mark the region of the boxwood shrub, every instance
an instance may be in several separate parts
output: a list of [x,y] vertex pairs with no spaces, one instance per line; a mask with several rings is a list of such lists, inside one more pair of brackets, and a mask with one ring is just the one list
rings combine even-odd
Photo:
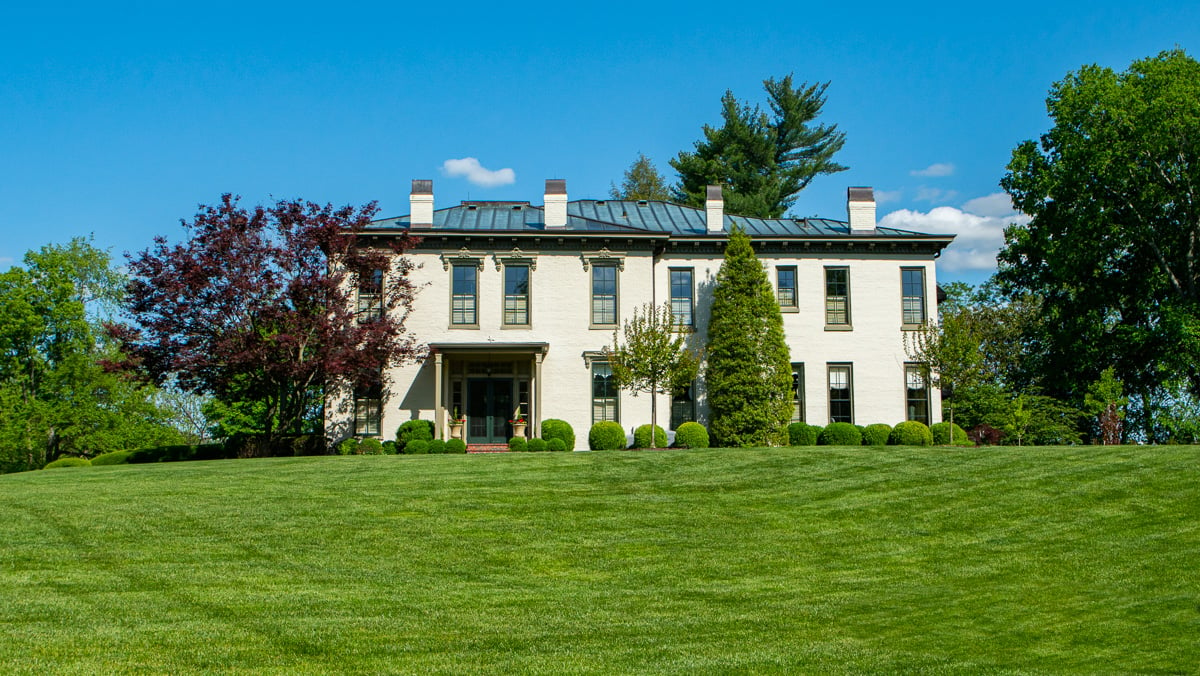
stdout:
[[863,433],[863,445],[882,446],[887,444],[892,428],[890,425],[879,423],[867,425]]
[[358,447],[358,453],[365,455],[383,455],[383,444],[379,439],[373,438],[365,438],[360,443]]
[[90,464],[94,466],[110,465],[127,464],[129,456],[131,455],[131,451],[115,451],[100,455],[90,460]]
[[620,450],[626,448],[626,435],[620,424],[614,421],[600,421],[591,426],[588,437],[590,450]]
[[427,454],[444,454],[447,452],[445,440],[435,439],[427,442]]
[[337,446],[337,451],[339,455],[353,455],[357,453],[359,443],[358,439],[352,437],[342,440]]
[[521,435],[510,439],[508,443],[509,450],[515,452],[523,452],[527,450],[527,439]]
[[929,446],[933,444],[932,434],[928,426],[918,421],[906,421],[895,426],[889,436],[888,445]]
[[552,438],[547,440],[547,450],[553,452],[560,452],[568,450],[566,444],[562,438]]
[[407,421],[400,425],[396,434],[398,447],[403,448],[409,442],[415,440],[431,441],[434,437],[434,426],[432,421],[416,419]]
[[787,428],[789,443],[790,446],[813,446],[817,444],[819,435],[824,428],[814,425],[810,425],[804,422],[792,422]]
[[834,422],[825,427],[818,436],[818,445],[852,445],[856,446],[862,444],[862,434],[854,424],[842,422]]
[[543,438],[536,438],[529,439],[527,443],[527,450],[531,452],[545,452],[547,449],[547,443]]
[[429,451],[429,441],[421,439],[414,439],[406,442],[404,453],[407,454],[427,454]]
[[467,447],[466,442],[462,439],[451,439],[446,442],[446,453],[462,454],[466,453]]
[[705,427],[697,422],[684,422],[676,429],[675,446],[682,448],[708,448],[710,443],[710,437]]
[[[647,424],[637,427],[634,433],[633,448],[650,448],[650,443],[651,425]],[[655,425],[654,428],[654,444],[655,448],[666,448],[668,444],[666,431],[660,426]]]
[[397,442],[390,440],[382,442],[383,453],[389,455],[393,455],[397,453]]
[[[933,443],[936,445],[968,445],[969,439],[965,430],[956,424],[945,422],[940,422],[929,427],[933,437]],[[951,440],[951,427],[953,424],[953,440]]]
[[565,448],[560,450],[574,450],[575,446],[575,434],[570,424],[565,421],[558,419],[546,419],[541,424],[541,435],[548,443],[554,439],[561,439],[564,443]]
[[63,457],[44,465],[44,469],[51,469],[73,467],[88,466],[92,464],[88,459],[80,457]]

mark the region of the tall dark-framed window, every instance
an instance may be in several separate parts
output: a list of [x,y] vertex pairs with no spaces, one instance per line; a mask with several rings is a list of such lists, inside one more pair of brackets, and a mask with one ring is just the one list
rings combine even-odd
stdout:
[[777,278],[777,300],[779,305],[782,310],[792,310],[798,308],[797,289],[797,268],[794,266],[780,266],[776,268]]
[[925,285],[925,270],[921,268],[901,268],[902,280],[902,324],[907,325],[923,325],[926,321]]
[[694,284],[692,268],[671,268],[669,271],[670,303],[674,324],[679,327],[694,327]]
[[853,395],[852,366],[848,364],[828,364],[829,417],[830,422],[844,422],[853,423]]
[[379,319],[382,314],[383,284],[383,270],[379,269],[361,271],[358,275],[356,314],[356,318],[359,323],[363,323]]
[[670,419],[670,429],[676,429],[685,422],[695,422],[695,383],[693,382],[681,391],[674,393],[672,397]]
[[507,326],[528,326],[530,322],[529,310],[530,290],[530,267],[526,265],[506,265],[504,267],[504,284],[505,288],[503,318],[503,324]]
[[478,288],[478,269],[475,264],[461,265],[452,265],[452,284],[451,325],[456,326],[474,326],[478,325],[477,312]]
[[845,267],[826,267],[825,273],[826,326],[847,327],[851,325],[849,274],[849,269]]
[[928,368],[925,364],[917,363],[905,363],[906,412],[906,419],[919,421],[926,424],[930,424],[930,392]]
[[617,322],[617,304],[618,300],[617,271],[617,265],[592,265],[592,274],[591,325],[615,326]]
[[354,436],[379,436],[381,432],[382,408],[382,384],[377,381],[372,383],[361,385],[355,388],[354,397]]
[[805,422],[805,398],[804,363],[792,363],[792,398],[793,404],[792,411],[791,422]]
[[619,421],[619,391],[612,373],[611,365],[606,362],[594,361],[591,368],[593,413],[592,419],[594,423],[602,421]]

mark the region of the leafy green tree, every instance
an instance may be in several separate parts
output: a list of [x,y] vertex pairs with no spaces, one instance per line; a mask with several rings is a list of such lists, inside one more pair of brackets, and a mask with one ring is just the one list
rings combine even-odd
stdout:
[[670,199],[670,193],[663,178],[651,160],[639,152],[638,158],[624,174],[624,178],[620,187],[613,185],[610,190],[610,197],[615,200],[652,200],[665,201]]
[[919,330],[903,332],[903,339],[906,351],[911,360],[925,364],[929,368],[931,383],[946,393],[945,407],[949,412],[948,421],[954,425],[954,411],[959,391],[979,383],[984,373],[984,355],[976,317],[967,305],[953,305],[942,310],[937,323],[931,323]]
[[1019,210],[1033,217],[1029,225],[1008,227],[997,276],[1008,293],[1034,293],[1041,298],[1043,323],[1027,336],[1047,393],[1077,402],[1107,364],[1140,400],[1151,401],[1175,378],[1183,380],[1193,395],[1200,394],[1200,242],[1200,62],[1177,49],[1134,62],[1125,73],[1094,65],[1074,71],[1052,87],[1046,104],[1054,126],[1037,141],[1025,141],[1015,149],[1002,184]]
[[791,74],[779,80],[772,78],[764,81],[770,115],[759,107],[740,102],[727,90],[722,99],[722,126],[703,126],[704,139],[696,142],[694,152],[683,151],[669,163],[680,174],[680,183],[674,188],[674,197],[680,203],[703,207],[707,185],[723,185],[726,207],[731,213],[768,218],[780,218],[795,202],[799,193],[818,175],[842,171],[848,168],[833,161],[833,156],[844,146],[845,136],[835,125],[813,124],[825,102],[825,92],[829,83],[793,86]]
[[1129,402],[1123,392],[1123,385],[1115,375],[1115,369],[1110,366],[1103,371],[1099,379],[1090,385],[1085,398],[1085,411],[1097,418],[1102,443],[1106,445],[1120,444],[1122,439],[1122,422],[1125,416],[1124,406]]
[[[614,330],[613,346],[606,350],[614,378],[620,388],[628,390],[635,396],[639,393],[649,393],[651,399],[651,429],[657,429],[657,395],[679,392],[689,386],[697,376],[700,359],[687,348],[685,337],[674,325],[670,302],[658,308],[651,304],[634,310],[632,318],[623,324],[623,343]],[[652,434],[649,448],[655,448]]]
[[785,428],[792,411],[792,377],[789,351],[785,340],[780,310],[765,270],[754,254],[749,236],[735,226],[731,232],[715,285],[707,341],[706,385],[711,418],[710,430],[719,446],[751,446],[784,443]]

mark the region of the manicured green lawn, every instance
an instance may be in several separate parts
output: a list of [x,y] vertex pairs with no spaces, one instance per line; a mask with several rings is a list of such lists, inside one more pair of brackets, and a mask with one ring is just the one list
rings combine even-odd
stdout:
[[0,673],[314,673],[647,672],[1196,673],[1200,656],[1200,449],[1193,447],[921,449],[821,448],[807,449],[301,458],[66,469],[0,476]]

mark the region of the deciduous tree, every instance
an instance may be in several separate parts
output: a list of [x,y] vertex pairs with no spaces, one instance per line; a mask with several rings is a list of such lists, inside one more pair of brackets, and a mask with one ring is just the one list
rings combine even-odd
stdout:
[[844,146],[845,136],[835,125],[814,124],[825,102],[825,92],[829,83],[793,85],[791,74],[779,80],[772,78],[764,81],[770,113],[738,100],[727,90],[722,99],[722,123],[721,127],[703,126],[704,139],[696,142],[694,152],[682,151],[670,164],[680,174],[680,183],[674,188],[674,197],[679,202],[699,207],[704,205],[707,185],[723,185],[727,211],[732,213],[767,218],[780,218],[795,202],[799,193],[818,175],[842,171],[848,168],[833,161],[833,156]]

